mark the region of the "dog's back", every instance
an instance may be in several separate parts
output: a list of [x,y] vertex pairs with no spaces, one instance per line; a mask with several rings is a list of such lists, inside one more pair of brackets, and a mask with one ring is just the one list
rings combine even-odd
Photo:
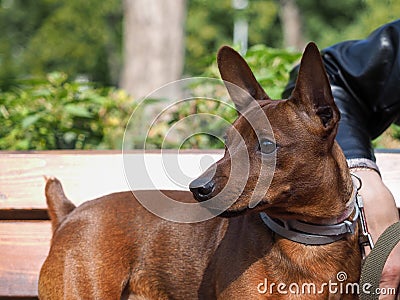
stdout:
[[[60,183],[57,179],[51,178],[46,183],[46,195],[54,230],[50,253],[41,270],[39,292],[41,299],[84,299],[89,295],[94,299],[118,299],[125,289],[134,290],[137,294],[147,295],[154,299],[192,299],[197,298],[202,279],[212,254],[222,238],[227,227],[227,220],[218,218],[207,222],[191,224],[181,224],[163,220],[149,212],[136,200],[131,192],[124,192],[113,194],[87,202],[76,208],[72,207],[70,202],[65,196]],[[164,191],[167,196],[182,202],[193,201],[192,193],[181,191]],[[153,197],[153,191],[141,191],[141,197]],[[195,284],[185,287],[181,284],[189,279]],[[205,249],[200,252],[193,251],[193,249]],[[157,287],[151,288],[155,282]],[[108,288],[102,290],[99,286]],[[216,233],[221,232],[220,237]]]

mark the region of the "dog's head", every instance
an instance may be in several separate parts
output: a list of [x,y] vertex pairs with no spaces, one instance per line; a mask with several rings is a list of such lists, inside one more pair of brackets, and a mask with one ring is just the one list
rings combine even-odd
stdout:
[[[351,193],[351,182],[344,157],[335,140],[340,115],[333,99],[328,79],[316,44],[311,43],[306,47],[301,62],[297,82],[290,98],[285,100],[271,100],[257,81],[246,62],[239,54],[229,47],[222,47],[218,54],[218,66],[222,77],[238,112],[238,117],[226,134],[225,156],[190,184],[190,188],[195,198],[200,202],[205,203],[213,200],[227,208],[222,216],[234,216],[249,211],[266,210],[269,214],[281,217],[301,216],[305,219],[312,220],[320,216],[322,209],[326,217],[333,216],[342,210],[345,201]],[[327,207],[331,208],[326,212]]]

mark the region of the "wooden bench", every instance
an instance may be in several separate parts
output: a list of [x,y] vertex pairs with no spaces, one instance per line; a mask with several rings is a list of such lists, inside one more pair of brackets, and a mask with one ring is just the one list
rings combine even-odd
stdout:
[[[201,173],[209,165],[223,155],[221,151],[183,151],[177,157],[174,151],[154,152],[146,152],[145,157],[142,151],[134,151],[124,156],[118,151],[48,151],[44,152],[0,152],[0,299],[37,299],[37,284],[39,270],[48,252],[51,235],[51,229],[47,214],[44,192],[45,176],[57,176],[63,184],[67,196],[76,204],[110,193],[131,189],[125,179],[124,161],[129,163],[127,167],[138,168],[137,172],[147,172],[153,184],[138,180],[133,188],[140,189],[160,188],[165,189],[185,189],[184,185]],[[400,153],[385,152],[377,154],[378,163],[381,169],[384,180],[394,194],[399,207],[400,205]],[[165,172],[167,167],[166,161],[176,162],[175,157],[183,170],[180,179],[174,178]],[[139,167],[143,161],[144,156],[146,160],[147,168],[143,171]]]

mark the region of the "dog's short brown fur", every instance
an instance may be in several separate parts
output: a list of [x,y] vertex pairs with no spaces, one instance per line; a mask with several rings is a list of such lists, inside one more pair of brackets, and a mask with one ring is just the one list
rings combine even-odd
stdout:
[[[295,90],[289,100],[271,101],[258,83],[244,60],[232,48],[224,47],[218,53],[218,64],[223,79],[247,91],[252,97],[239,96],[228,83],[228,90],[240,114],[227,134],[227,150],[224,157],[216,163],[213,177],[208,170],[197,180],[212,182],[213,189],[192,187],[193,194],[200,202],[205,193],[207,199],[218,194],[230,178],[234,182],[241,174],[229,173],[232,165],[242,163],[234,159],[244,151],[248,154],[250,167],[247,182],[243,191],[232,206],[221,216],[200,223],[182,224],[164,220],[152,214],[140,205],[130,191],[108,195],[76,207],[64,196],[60,182],[56,179],[47,179],[46,194],[54,232],[50,252],[41,270],[39,288],[40,299],[118,299],[131,293],[138,299],[326,299],[353,299],[355,295],[329,294],[329,288],[324,288],[323,294],[311,293],[300,295],[278,293],[277,288],[272,293],[260,294],[257,288],[267,279],[268,283],[301,284],[313,283],[318,288],[329,282],[338,283],[336,276],[338,272],[347,272],[347,282],[357,282],[359,277],[360,257],[356,234],[328,245],[309,246],[290,241],[272,233],[263,223],[258,212],[263,211],[274,217],[295,219],[318,224],[341,215],[352,192],[352,183],[343,154],[334,140],[339,120],[339,112],[334,103],[318,49],[312,43],[305,49]],[[272,152],[276,157],[275,171],[268,164],[268,154],[260,153],[259,139],[270,138],[272,133],[277,146]],[[191,192],[163,191],[170,197],[183,202],[195,202]],[[263,190],[256,186],[270,170],[275,172],[269,188]],[[267,116],[274,133],[266,131],[260,119]],[[254,208],[249,208],[251,197],[261,200]],[[140,195],[151,199],[156,193],[147,190]],[[251,111],[255,104],[261,108],[263,116]],[[234,128],[244,137],[245,143],[239,143]],[[221,201],[229,201],[222,196]]]

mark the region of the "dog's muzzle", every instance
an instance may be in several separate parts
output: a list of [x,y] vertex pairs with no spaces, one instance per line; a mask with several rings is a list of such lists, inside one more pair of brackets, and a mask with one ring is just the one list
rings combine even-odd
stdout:
[[213,179],[211,178],[203,177],[199,177],[190,183],[189,188],[191,192],[192,192],[194,197],[197,201],[202,202],[210,199],[215,189],[215,183]]

